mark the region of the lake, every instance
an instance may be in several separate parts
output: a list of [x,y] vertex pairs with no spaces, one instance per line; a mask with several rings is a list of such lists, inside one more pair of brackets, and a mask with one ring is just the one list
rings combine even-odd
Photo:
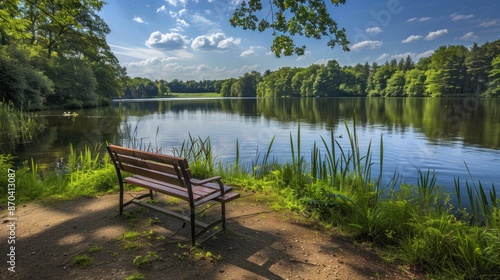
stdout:
[[371,141],[374,162],[373,171],[378,173],[380,139],[383,138],[384,156],[383,178],[386,183],[396,171],[405,182],[416,184],[419,169],[437,171],[437,183],[454,192],[454,178],[469,179],[469,170],[474,180],[480,180],[485,186],[500,185],[500,99],[450,98],[250,98],[215,98],[207,99],[178,98],[172,99],[123,100],[113,102],[110,107],[75,111],[79,114],[75,117],[63,117],[63,110],[44,111],[38,114],[46,117],[47,129],[38,139],[38,143],[25,149],[19,157],[24,160],[32,158],[43,168],[52,169],[57,158],[67,158],[70,143],[77,148],[105,143],[127,144],[133,139],[139,144],[161,147],[163,151],[169,152],[191,136],[204,138],[209,137],[217,158],[228,164],[235,160],[237,138],[240,146],[240,162],[248,164],[267,149],[274,136],[273,155],[280,162],[290,161],[290,135],[297,145],[297,131],[300,124],[301,146],[302,152],[308,161],[314,142],[322,149],[323,145],[321,137],[329,140],[332,130],[337,142],[347,151],[350,146],[344,121],[351,131],[355,123],[360,143],[360,150],[365,153]]

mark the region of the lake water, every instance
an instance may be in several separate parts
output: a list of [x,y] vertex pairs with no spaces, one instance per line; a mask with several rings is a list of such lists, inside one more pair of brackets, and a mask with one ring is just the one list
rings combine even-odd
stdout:
[[366,150],[371,140],[374,166],[374,172],[378,172],[379,147],[382,135],[384,146],[384,181],[388,181],[396,171],[404,181],[413,184],[417,183],[418,170],[436,170],[438,184],[452,191],[454,178],[459,177],[462,181],[469,178],[469,171],[474,179],[488,186],[500,186],[500,99],[483,99],[465,98],[459,99],[417,98],[305,98],[261,99],[243,98],[215,99],[155,99],[113,102],[110,107],[77,111],[78,117],[62,117],[63,111],[50,111],[39,113],[45,116],[48,127],[36,145],[26,148],[20,157],[25,160],[33,157],[37,163],[49,169],[53,167],[56,159],[67,157],[70,142],[74,147],[92,146],[107,142],[125,145],[131,135],[136,141],[162,148],[166,152],[181,145],[189,136],[205,138],[209,136],[214,151],[220,160],[227,163],[234,162],[237,138],[240,146],[240,162],[249,164],[259,153],[264,153],[274,136],[273,156],[280,161],[290,161],[290,134],[296,145],[298,125],[300,129],[302,152],[308,160],[314,141],[321,148],[323,144],[321,138],[329,139],[332,129],[338,143],[347,151],[350,146],[344,121],[351,130],[354,124],[354,111],[356,116],[355,123],[362,152]]

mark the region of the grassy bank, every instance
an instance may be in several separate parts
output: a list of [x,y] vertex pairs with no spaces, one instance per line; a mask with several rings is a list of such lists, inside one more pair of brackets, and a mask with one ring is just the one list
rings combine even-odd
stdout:
[[0,152],[4,154],[14,153],[19,145],[30,143],[34,140],[37,134],[41,132],[45,128],[41,119],[29,113],[17,109],[11,104],[0,102]]
[[[436,174],[431,171],[416,170],[419,174],[418,185],[409,185],[399,182],[397,174],[386,186],[381,183],[384,147],[381,138],[380,162],[372,163],[371,144],[366,151],[360,151],[355,125],[351,128],[346,127],[350,145],[349,150],[344,150],[331,134],[329,139],[322,138],[320,144],[314,145],[310,158],[303,156],[301,144],[300,125],[296,134],[290,134],[290,152],[292,156],[290,162],[279,163],[270,156],[274,140],[270,142],[266,151],[250,163],[240,163],[239,158],[239,146],[237,141],[235,162],[227,165],[217,161],[209,139],[189,137],[180,148],[172,150],[173,154],[188,158],[195,177],[207,177],[217,174],[222,175],[225,181],[233,186],[272,194],[277,198],[276,205],[303,213],[321,222],[324,227],[337,227],[360,243],[369,243],[390,261],[408,265],[427,274],[432,278],[455,279],[498,279],[500,275],[500,206],[493,184],[489,192],[481,182],[455,180],[456,193],[450,194],[442,192],[436,184]],[[83,151],[72,150],[67,160],[58,162],[54,174],[39,174],[36,164],[31,163],[16,171],[17,197],[28,200],[56,197],[63,198],[95,194],[116,190],[116,175],[107,157],[88,148]],[[3,170],[11,167],[9,157],[0,156],[0,164]],[[464,208],[461,196],[465,192],[470,207]],[[381,173],[373,175],[370,168],[376,163]]]
[[207,92],[203,92],[199,93],[170,93],[169,96],[172,97],[177,98],[175,97],[182,98],[207,98],[220,97],[222,96],[218,93],[214,92],[205,93]]

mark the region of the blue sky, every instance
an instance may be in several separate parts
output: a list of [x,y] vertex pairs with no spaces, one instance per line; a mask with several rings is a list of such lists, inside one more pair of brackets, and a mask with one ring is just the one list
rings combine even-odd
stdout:
[[393,58],[399,59],[409,55],[416,61],[429,55],[441,45],[463,45],[469,47],[475,42],[481,44],[500,39],[500,0],[454,0],[432,1],[402,0],[347,0],[347,4],[337,7],[332,6],[330,11],[339,26],[346,28],[351,51],[344,52],[338,47],[333,50],[326,45],[326,40],[297,38],[297,45],[307,44],[306,56],[277,58],[269,52],[273,37],[270,32],[261,33],[231,27],[229,19],[241,0],[108,0],[100,15],[112,30],[107,39],[109,45],[129,75],[170,81],[174,78],[184,80],[222,79],[239,76],[254,70],[262,72],[267,69],[274,70],[284,66],[305,67],[315,63],[321,64],[333,58],[343,65],[353,65],[357,63],[374,62],[382,63]]

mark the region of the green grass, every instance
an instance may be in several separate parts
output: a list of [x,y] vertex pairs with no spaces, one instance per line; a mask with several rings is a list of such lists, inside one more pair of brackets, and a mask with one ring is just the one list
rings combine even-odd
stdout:
[[[319,221],[326,227],[335,226],[359,242],[369,242],[389,259],[400,261],[435,278],[458,279],[496,279],[500,277],[500,202],[496,195],[495,185],[488,193],[482,183],[471,178],[463,183],[457,178],[455,182],[456,203],[452,203],[452,195],[443,192],[436,184],[437,174],[431,170],[423,171],[417,170],[419,177],[417,185],[400,184],[396,173],[386,186],[381,183],[384,146],[381,138],[380,162],[372,163],[372,149],[371,142],[364,152],[360,148],[355,124],[350,129],[345,122],[350,149],[343,149],[331,132],[330,139],[322,138],[320,143],[313,145],[310,161],[302,154],[300,125],[289,137],[291,162],[278,163],[271,155],[274,137],[262,155],[258,154],[248,169],[239,160],[239,144],[237,140],[236,162],[232,164],[223,164],[214,153],[209,138],[190,137],[173,154],[188,158],[194,178],[200,178],[221,175],[226,183],[235,187],[261,191],[276,199],[280,207],[303,213]],[[37,165],[32,162],[17,170],[18,197],[22,197],[26,200],[99,194],[116,189],[116,174],[106,155],[101,155],[98,148],[93,149],[85,148],[81,152],[72,149],[64,169],[57,174],[40,176]],[[143,236],[154,238],[154,233],[128,232],[119,237],[125,249],[137,249],[140,245],[138,241]],[[156,257],[152,253],[145,256],[138,256],[134,263],[140,268],[146,265]],[[0,165],[3,169],[12,168],[12,157],[0,154]],[[380,174],[372,174],[371,167],[378,163]],[[212,259],[212,255],[204,253],[201,257]],[[470,208],[464,208],[463,195]]]
[[78,265],[76,266],[86,267],[93,263],[93,259],[87,255],[85,254],[79,254],[81,255],[77,255],[72,259],[73,264]]
[[220,97],[222,96],[218,93],[213,92],[207,93],[202,92],[200,93],[170,93],[170,97],[176,98],[204,98],[211,97],[209,98],[216,97]]
[[36,138],[37,135],[45,129],[42,119],[32,114],[17,109],[11,104],[7,104],[0,101],[0,152],[3,154],[7,154],[15,152],[19,145],[33,142]]

